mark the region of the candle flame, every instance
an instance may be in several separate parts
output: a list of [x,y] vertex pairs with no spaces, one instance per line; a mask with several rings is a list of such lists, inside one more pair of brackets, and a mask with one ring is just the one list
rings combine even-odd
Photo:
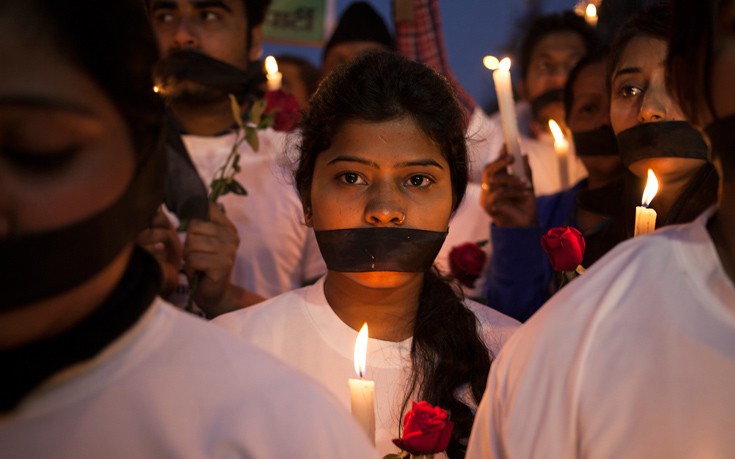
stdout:
[[652,170],[653,169],[648,169],[648,176],[646,186],[642,198],[642,206],[648,207],[658,191],[659,185],[657,178]]
[[354,365],[357,376],[363,378],[365,373],[368,338],[368,327],[367,323],[364,323],[359,332],[355,343],[354,356]]
[[483,59],[483,64],[487,69],[491,70],[495,70],[498,68],[499,64],[500,61],[494,56],[485,56]]
[[153,87],[153,92],[155,93],[159,93],[160,91],[160,90],[159,86],[155,85]]
[[272,56],[268,56],[265,60],[265,63],[264,63],[267,74],[272,75],[277,73],[278,71],[278,67],[276,59]]
[[511,62],[510,58],[506,57],[499,62],[499,66],[498,67],[500,70],[509,71],[511,67]]
[[560,127],[556,121],[552,119],[549,119],[548,124],[551,132],[554,138],[555,143],[562,143],[565,139],[564,135]]

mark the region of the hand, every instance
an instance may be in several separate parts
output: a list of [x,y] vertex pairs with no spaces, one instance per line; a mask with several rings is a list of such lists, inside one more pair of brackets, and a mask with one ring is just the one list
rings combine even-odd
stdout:
[[222,304],[226,301],[230,288],[230,278],[234,266],[239,240],[236,227],[219,208],[216,203],[210,203],[209,211],[210,221],[194,220],[190,221],[187,231],[186,241],[184,247],[184,269],[191,283],[195,276],[200,276],[194,296],[194,300],[199,307],[213,317]]
[[178,284],[179,270],[182,260],[182,251],[181,244],[175,229],[160,207],[159,207],[149,227],[141,232],[136,239],[136,243],[151,254],[158,262],[163,274],[163,282],[160,293],[161,297],[166,297],[174,291]]
[[[507,169],[509,165],[513,164],[514,158],[508,155],[504,146],[498,159],[487,165],[483,172],[482,192],[480,202],[484,209],[491,217],[495,225],[501,227],[531,227],[536,225],[536,203],[533,189],[529,182],[524,179],[508,174]],[[525,167],[530,178],[530,170],[527,160],[524,156]]]

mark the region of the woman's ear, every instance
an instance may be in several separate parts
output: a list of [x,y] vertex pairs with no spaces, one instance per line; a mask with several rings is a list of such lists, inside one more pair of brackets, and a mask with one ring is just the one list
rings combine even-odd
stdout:
[[306,203],[303,203],[302,206],[303,206],[304,220],[305,225],[309,227],[313,227],[313,215],[312,210],[310,205]]

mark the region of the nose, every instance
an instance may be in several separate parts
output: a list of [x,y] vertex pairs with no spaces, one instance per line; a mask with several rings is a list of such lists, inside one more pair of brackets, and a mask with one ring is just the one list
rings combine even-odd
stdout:
[[176,49],[196,49],[199,45],[199,39],[192,25],[186,20],[181,20],[178,25],[174,33],[173,40],[173,47]]
[[652,78],[642,97],[641,104],[639,111],[639,122],[644,123],[664,121],[668,119],[673,102],[666,89],[663,76]]
[[403,225],[406,219],[406,210],[399,195],[400,191],[391,186],[386,184],[371,192],[368,202],[365,208],[364,218],[366,223],[372,226],[376,226]]

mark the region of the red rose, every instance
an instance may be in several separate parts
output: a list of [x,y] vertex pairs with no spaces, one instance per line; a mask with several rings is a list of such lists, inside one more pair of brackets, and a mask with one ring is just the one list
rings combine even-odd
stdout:
[[463,285],[469,288],[474,288],[474,284],[480,275],[488,257],[479,244],[473,242],[469,242],[458,246],[453,247],[449,255],[449,262],[451,274]]
[[573,227],[565,226],[567,227],[558,227],[550,229],[541,239],[541,244],[548,256],[552,266],[555,271],[573,271],[580,265],[583,259],[586,243],[580,231]]
[[448,418],[446,410],[431,405],[425,401],[413,402],[411,411],[407,412],[404,418],[404,427],[402,438],[392,440],[398,447],[414,455],[439,453],[446,450],[449,442],[454,425]]
[[277,131],[290,131],[295,128],[301,118],[301,113],[299,109],[298,103],[295,97],[280,90],[266,92],[265,97],[266,103],[265,114],[273,116],[273,121],[272,128]]

